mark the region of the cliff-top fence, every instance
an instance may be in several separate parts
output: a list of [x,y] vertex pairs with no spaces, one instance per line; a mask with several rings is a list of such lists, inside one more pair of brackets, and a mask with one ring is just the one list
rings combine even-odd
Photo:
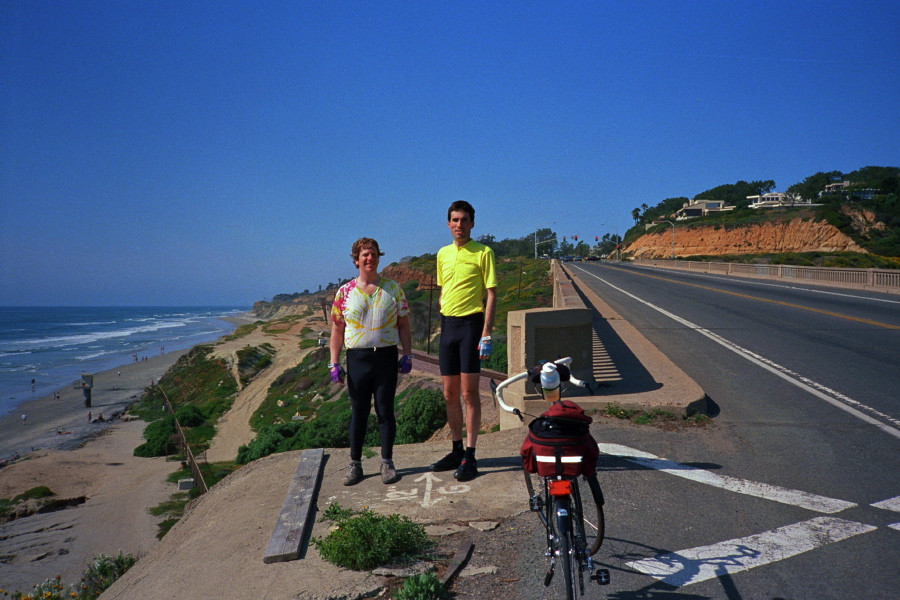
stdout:
[[700,272],[714,273],[744,277],[798,281],[820,285],[869,290],[891,293],[900,293],[900,270],[837,268],[787,265],[762,265],[739,263],[673,260],[635,259],[632,264],[643,266]]

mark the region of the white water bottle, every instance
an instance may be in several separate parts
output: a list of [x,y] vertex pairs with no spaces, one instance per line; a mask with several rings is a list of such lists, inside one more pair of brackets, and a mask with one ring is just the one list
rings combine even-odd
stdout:
[[556,364],[548,362],[543,365],[540,376],[541,386],[543,390],[543,396],[545,400],[552,403],[559,400],[561,391],[560,386],[560,379]]

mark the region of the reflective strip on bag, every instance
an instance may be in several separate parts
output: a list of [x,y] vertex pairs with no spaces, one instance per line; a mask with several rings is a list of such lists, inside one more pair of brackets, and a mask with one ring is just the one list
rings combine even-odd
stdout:
[[[565,463],[578,463],[582,462],[583,458],[582,456],[560,456],[560,462]],[[545,462],[554,463],[558,460],[555,456],[537,455],[536,454],[535,458],[537,462]]]

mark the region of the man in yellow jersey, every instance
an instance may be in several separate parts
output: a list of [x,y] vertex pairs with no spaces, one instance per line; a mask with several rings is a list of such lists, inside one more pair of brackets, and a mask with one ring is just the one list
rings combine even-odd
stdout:
[[[454,477],[460,481],[469,481],[478,475],[475,454],[476,443],[481,419],[481,402],[479,388],[480,360],[488,358],[492,352],[491,335],[495,312],[497,286],[494,255],[492,249],[471,239],[471,231],[475,224],[473,207],[467,201],[456,201],[448,209],[448,226],[453,237],[453,243],[440,249],[437,255],[437,282],[440,287],[441,332],[439,357],[448,421],[452,436],[452,452],[431,466],[433,471],[447,471],[455,469]],[[466,447],[462,441],[463,417],[462,400],[465,402]]]

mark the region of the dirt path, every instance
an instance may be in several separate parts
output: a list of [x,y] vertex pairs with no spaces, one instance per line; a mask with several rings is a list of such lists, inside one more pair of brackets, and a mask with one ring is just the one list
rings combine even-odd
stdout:
[[207,462],[222,462],[235,460],[240,445],[249,444],[256,436],[249,424],[250,418],[263,402],[272,383],[286,370],[298,365],[312,349],[299,350],[300,332],[306,326],[314,330],[309,336],[315,337],[324,327],[321,317],[313,317],[299,321],[283,332],[274,335],[263,332],[262,327],[257,328],[252,334],[216,347],[214,356],[222,357],[233,366],[233,371],[237,373],[236,352],[241,348],[269,343],[276,348],[276,354],[271,365],[254,378],[238,395],[229,411],[219,419],[217,426],[217,432],[206,455]]

